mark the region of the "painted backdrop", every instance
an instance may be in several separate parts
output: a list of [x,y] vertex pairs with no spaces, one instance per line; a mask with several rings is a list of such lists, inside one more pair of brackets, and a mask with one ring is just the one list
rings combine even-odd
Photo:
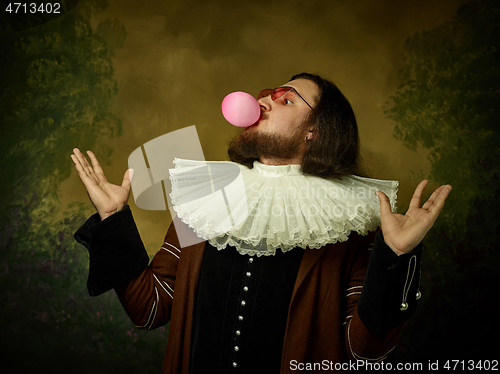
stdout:
[[[86,292],[88,257],[85,249],[74,242],[72,234],[93,211],[69,157],[74,147],[93,150],[101,160],[109,180],[120,184],[130,153],[145,142],[172,131],[196,124],[206,160],[226,160],[226,143],[238,130],[224,121],[219,106],[225,95],[236,90],[253,93],[285,83],[293,74],[304,71],[318,73],[332,79],[352,103],[358,119],[365,163],[373,178],[400,180],[399,211],[404,212],[419,178],[430,178],[433,187],[445,182],[454,187],[438,223],[427,238],[422,275],[422,299],[417,315],[409,322],[391,360],[401,362],[440,360],[494,359],[493,348],[488,342],[498,334],[496,288],[499,265],[499,36],[499,3],[492,0],[413,0],[299,1],[161,0],[62,0],[59,15],[47,10],[25,15],[24,9],[7,11],[8,3],[2,2],[0,45],[1,96],[0,171],[0,262],[2,373],[156,373],[160,371],[169,327],[147,332],[135,330],[112,291],[93,299]],[[152,256],[157,251],[172,217],[167,211],[141,211],[129,200],[145,245]]]

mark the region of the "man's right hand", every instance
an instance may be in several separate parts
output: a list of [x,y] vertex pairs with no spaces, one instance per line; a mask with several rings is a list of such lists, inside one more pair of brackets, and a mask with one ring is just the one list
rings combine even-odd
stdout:
[[119,211],[127,204],[131,187],[132,169],[127,170],[124,176],[122,186],[115,185],[108,182],[96,157],[91,151],[86,151],[92,163],[92,167],[88,162],[85,156],[81,153],[79,149],[75,148],[71,157],[80,178],[86,189],[92,203],[95,207],[102,220]]

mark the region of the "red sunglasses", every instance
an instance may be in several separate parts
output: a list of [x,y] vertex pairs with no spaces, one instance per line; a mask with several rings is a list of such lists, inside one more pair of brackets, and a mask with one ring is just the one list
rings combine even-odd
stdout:
[[291,91],[293,91],[312,109],[310,110],[314,110],[312,107],[293,87],[286,86],[282,86],[274,89],[265,89],[259,92],[258,96],[258,100],[259,99],[266,97],[270,95],[272,100],[274,101],[282,97],[286,94]]

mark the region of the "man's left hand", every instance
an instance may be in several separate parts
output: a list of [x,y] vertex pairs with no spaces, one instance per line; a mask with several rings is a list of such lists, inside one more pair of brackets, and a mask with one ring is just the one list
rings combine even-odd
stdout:
[[411,252],[422,240],[433,225],[444,205],[446,199],[452,188],[450,185],[443,185],[436,189],[424,205],[420,207],[423,192],[429,181],[423,180],[417,187],[411,200],[408,210],[405,215],[395,214],[392,212],[389,198],[383,192],[377,191],[376,194],[380,201],[381,221],[382,231],[385,243],[399,256],[399,255]]

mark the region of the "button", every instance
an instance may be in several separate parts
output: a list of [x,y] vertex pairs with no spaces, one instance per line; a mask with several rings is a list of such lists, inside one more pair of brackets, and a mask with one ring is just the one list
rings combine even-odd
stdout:
[[251,275],[250,271],[249,273],[248,271],[246,274],[247,277],[250,277]]
[[246,305],[246,303],[243,299],[243,301],[241,301],[241,305],[244,306]]
[[235,367],[237,367],[238,363],[237,365],[237,362],[233,362],[232,366]]
[[241,333],[240,329],[239,331],[238,329],[235,333],[237,333],[235,334],[239,336]]
[[243,320],[243,316],[239,315],[241,316],[238,316],[238,320],[242,321]]
[[403,311],[407,310],[408,308],[408,303],[404,302],[403,302],[400,307],[400,310]]
[[253,263],[253,258],[250,258],[249,261],[249,263]]
[[234,351],[239,351],[239,346],[235,346],[234,349]]
[[243,291],[247,292],[248,291],[248,287],[246,285],[243,289]]
[[417,291],[416,298],[417,300],[421,298],[421,292],[419,291]]

